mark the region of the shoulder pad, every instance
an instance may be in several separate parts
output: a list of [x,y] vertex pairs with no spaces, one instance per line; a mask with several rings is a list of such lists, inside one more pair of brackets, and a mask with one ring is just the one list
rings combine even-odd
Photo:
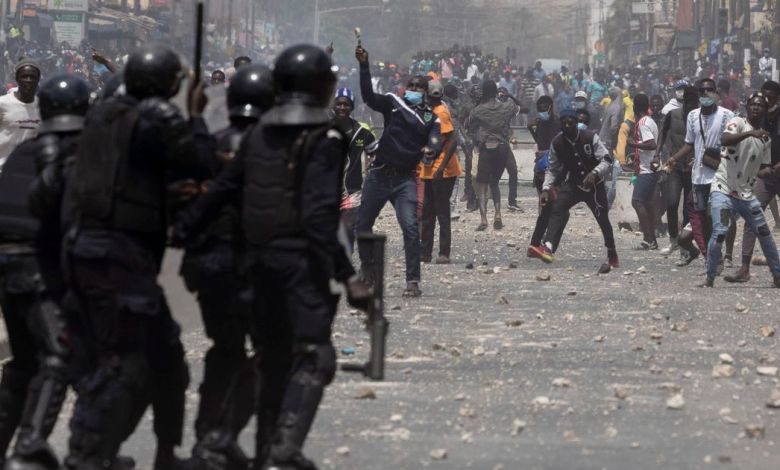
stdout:
[[40,169],[43,165],[55,162],[59,155],[59,138],[53,134],[45,134],[38,137],[36,140],[37,145],[35,159],[36,157],[36,164]]
[[167,121],[177,119],[183,119],[178,107],[168,101],[158,97],[152,97],[141,101],[138,105],[138,110],[141,116],[154,121]]

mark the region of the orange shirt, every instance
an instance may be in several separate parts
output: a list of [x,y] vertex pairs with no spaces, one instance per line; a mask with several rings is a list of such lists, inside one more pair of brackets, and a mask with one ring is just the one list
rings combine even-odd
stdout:
[[[441,103],[433,108],[433,112],[438,118],[440,122],[441,135],[449,134],[449,139],[456,139],[454,132],[454,128],[449,110],[445,104]],[[434,174],[440,167],[445,157],[445,148],[436,159],[431,166],[426,167],[421,162],[418,167],[418,173],[421,179],[432,179]],[[459,177],[462,173],[462,169],[456,152],[451,157],[447,166],[444,171],[444,178]]]

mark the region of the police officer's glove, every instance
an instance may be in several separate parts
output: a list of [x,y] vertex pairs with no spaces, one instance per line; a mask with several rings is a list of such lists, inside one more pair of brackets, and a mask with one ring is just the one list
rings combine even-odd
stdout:
[[346,282],[347,301],[348,300],[349,305],[355,308],[366,311],[368,308],[373,298],[373,293],[370,287],[362,280],[358,276],[354,276]]

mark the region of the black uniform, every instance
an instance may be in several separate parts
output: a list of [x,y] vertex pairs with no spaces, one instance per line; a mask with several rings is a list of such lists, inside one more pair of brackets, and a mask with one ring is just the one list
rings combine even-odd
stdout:
[[[66,239],[69,285],[83,310],[91,355],[96,358],[90,373],[78,383],[78,398],[71,422],[70,464],[77,468],[103,468],[104,462],[115,462],[119,446],[132,432],[150,401],[154,410],[158,450],[180,444],[184,412],[184,394],[189,378],[178,325],[171,316],[162,289],[156,281],[165,247],[167,226],[166,187],[169,180],[190,176],[201,179],[207,177],[206,164],[214,150],[204,122],[194,118],[189,125],[173,105],[161,98],[151,97],[140,101],[130,96],[119,96],[102,101],[88,114],[79,152],[66,192],[66,204],[73,207],[72,225]],[[157,461],[156,468],[168,464]]]
[[[330,292],[329,283],[330,278],[346,279],[354,274],[351,264],[333,262],[344,258],[343,250],[337,238],[345,150],[341,134],[331,129],[261,126],[254,129],[232,163],[220,176],[204,197],[182,214],[176,231],[186,235],[230,200],[243,202],[243,226],[248,241],[247,254],[254,291],[253,313],[254,339],[260,377],[258,428],[258,452],[267,455],[274,432],[295,434],[294,449],[277,445],[270,451],[279,458],[289,458],[284,452],[299,451],[313,419],[324,388],[335,375],[335,352],[330,342],[331,324],[336,312],[338,297]],[[299,147],[298,165],[289,176],[269,170],[268,160],[285,161],[291,147]],[[305,130],[310,136],[306,145],[299,139]],[[289,444],[289,439],[281,438],[274,443]],[[311,149],[304,153],[303,146]]]
[[[249,461],[238,443],[238,436],[250,419],[254,410],[254,364],[248,357],[245,348],[246,339],[250,331],[250,310],[251,293],[244,263],[244,245],[240,225],[240,209],[234,206],[225,206],[208,229],[188,245],[182,264],[181,273],[188,288],[197,294],[206,333],[213,343],[206,355],[198,412],[195,423],[196,443],[193,449],[190,465],[191,470],[246,469]],[[216,147],[213,176],[215,177],[230,164],[245,134],[274,103],[274,88],[270,68],[259,65],[248,65],[241,68],[233,77],[227,92],[227,103],[231,126],[215,134]]]
[[247,243],[246,257],[253,289],[252,321],[254,346],[256,351],[257,411],[256,457],[254,468],[312,469],[316,467],[302,455],[302,448],[326,386],[335,376],[336,355],[330,339],[338,298],[330,289],[331,278],[344,281],[356,275],[337,236],[347,144],[341,133],[332,128],[327,111],[336,81],[329,56],[316,46],[298,45],[287,49],[277,58],[273,74],[278,102],[247,135],[234,160],[219,176],[206,195],[181,213],[175,227],[176,237],[186,240],[198,232],[230,202],[240,206],[242,226]]
[[39,105],[43,120],[38,136],[21,144],[10,154],[0,179],[0,304],[7,327],[13,358],[5,367],[0,385],[0,462],[4,457],[8,445],[18,425],[19,431],[13,453],[5,468],[16,469],[58,469],[59,461],[47,441],[59,414],[70,377],[68,365],[72,358],[76,336],[60,306],[65,291],[60,263],[61,224],[59,214],[67,168],[73,159],[89,102],[89,88],[82,79],[64,74],[57,74],[45,81],[39,89]]
[[[181,268],[181,274],[188,289],[196,294],[206,335],[212,340],[213,344],[206,353],[203,380],[199,388],[200,400],[195,425],[195,434],[198,442],[204,441],[209,433],[218,429],[229,434],[231,443],[235,441],[253,414],[254,383],[251,363],[248,358],[245,345],[249,330],[249,297],[247,277],[241,261],[242,249],[242,236],[240,232],[240,213],[237,207],[230,205],[223,208],[215,221],[194,242],[187,245]],[[215,134],[218,154],[234,154],[250,122],[244,121],[234,122],[231,126]],[[224,439],[221,434],[208,439]],[[222,171],[221,164],[216,165]]]
[[[13,358],[4,366],[0,394],[0,462],[18,425],[19,431],[15,453],[35,458],[51,468],[58,466],[56,456],[45,442],[54,426],[67,390],[68,378],[67,363],[70,351],[65,319],[58,304],[63,294],[58,258],[59,227],[55,226],[39,231],[39,223],[28,210],[28,199],[46,199],[44,184],[36,180],[36,167],[42,167],[49,161],[64,162],[73,152],[79,131],[61,133],[49,131],[43,125],[39,136],[22,144],[9,156],[0,179],[0,294],[0,300]],[[39,205],[37,215],[43,215],[47,207]],[[30,188],[35,180],[37,190],[31,195]]]

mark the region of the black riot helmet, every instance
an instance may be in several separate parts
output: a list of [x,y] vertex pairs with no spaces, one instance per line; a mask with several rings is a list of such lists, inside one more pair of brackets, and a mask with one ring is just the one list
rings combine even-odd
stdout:
[[126,93],[140,100],[146,98],[155,96],[167,99],[173,96],[178,92],[181,81],[183,77],[182,66],[178,55],[168,48],[153,45],[139,48],[130,55],[124,70]]
[[40,114],[43,121],[42,129],[52,131],[65,131],[81,129],[83,125],[83,116],[87,113],[90,102],[90,88],[85,80],[75,75],[63,73],[53,75],[47,79],[39,86],[38,93]]
[[271,125],[315,125],[329,122],[328,108],[332,99],[336,82],[333,64],[329,55],[322,49],[314,45],[300,44],[288,48],[281,53],[276,60],[273,75],[274,84],[277,95],[276,104],[263,118],[263,123]]
[[272,73],[268,67],[261,65],[245,65],[234,74],[227,90],[227,99],[228,113],[231,118],[238,117],[257,118],[274,105],[274,87]]

